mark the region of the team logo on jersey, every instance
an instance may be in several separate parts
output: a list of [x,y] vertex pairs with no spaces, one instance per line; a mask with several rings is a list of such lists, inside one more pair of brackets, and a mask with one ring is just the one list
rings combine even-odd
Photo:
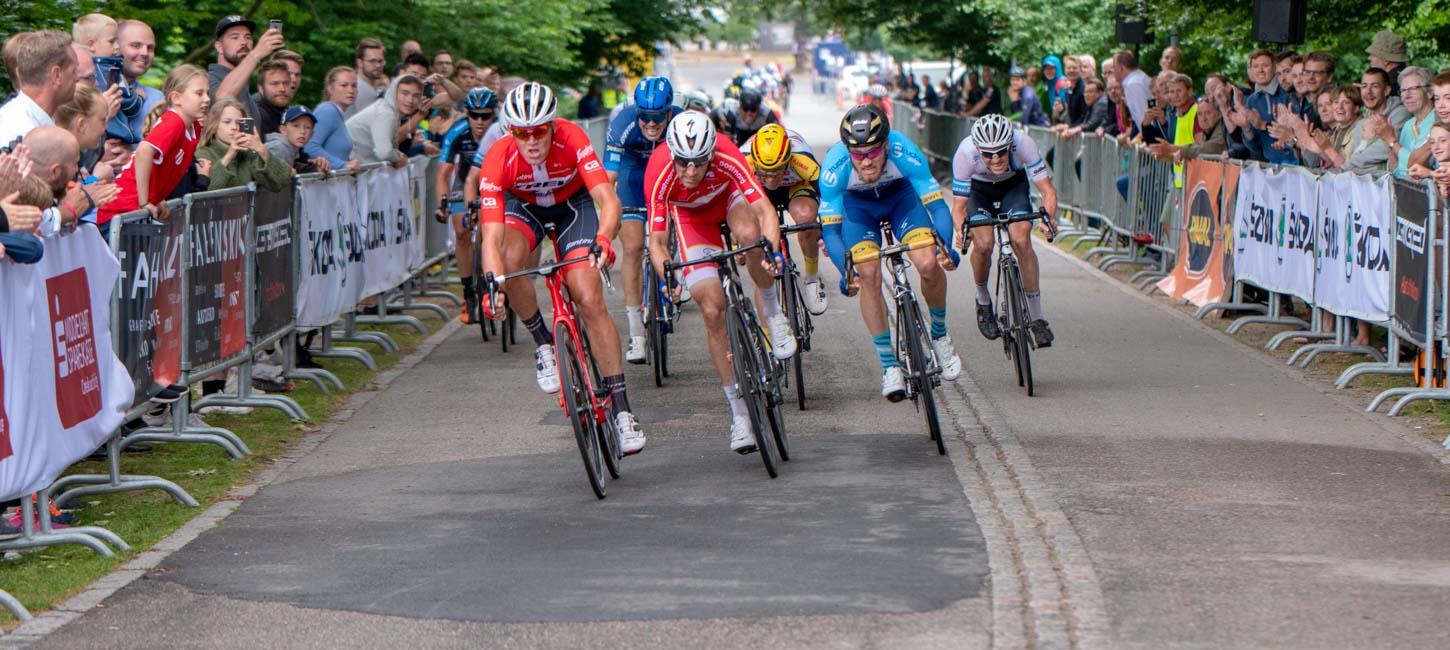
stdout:
[[497,207],[498,203],[496,197],[483,197],[480,204],[484,207],[491,208]]
[[181,149],[178,149],[174,158],[174,165],[180,166],[181,165],[185,155],[185,151]]
[[823,173],[821,177],[825,184],[830,185],[834,185],[837,181],[837,176],[835,172],[831,170],[828,170]]
[[600,167],[599,161],[595,160],[591,160],[586,162],[583,169],[587,172],[597,171]]
[[502,188],[498,185],[492,182],[486,181],[480,184],[480,192],[501,192]]

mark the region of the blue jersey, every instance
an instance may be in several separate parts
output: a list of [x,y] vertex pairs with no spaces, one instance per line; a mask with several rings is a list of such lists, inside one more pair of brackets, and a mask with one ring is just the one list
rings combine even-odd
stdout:
[[508,134],[508,130],[501,119],[496,119],[478,143],[477,148],[473,155],[471,165],[474,167],[482,167],[484,159],[490,149],[494,143],[504,136]]
[[[888,137],[885,168],[878,179],[869,183],[861,180],[852,165],[846,145],[838,142],[827,151],[821,166],[819,215],[828,252],[836,266],[844,273],[845,250],[859,243],[861,236],[877,232],[882,215],[863,207],[875,203],[889,203],[900,208],[900,214],[884,215],[895,221],[908,219],[907,204],[884,200],[884,197],[897,197],[909,191],[917,200],[912,202],[918,212],[924,207],[931,226],[950,248],[953,238],[952,218],[941,187],[931,173],[928,161],[916,145],[905,136],[893,130]],[[861,228],[851,228],[855,241],[844,242],[842,223],[855,217]],[[902,224],[892,223],[899,228]]]
[[459,192],[473,164],[474,156],[478,148],[478,141],[473,137],[468,119],[461,119],[456,121],[444,135],[440,147],[439,160],[441,164],[451,164],[455,165],[453,178],[450,189]]
[[[624,208],[645,208],[644,178],[647,165],[651,155],[662,141],[651,141],[646,138],[638,122],[637,105],[631,104],[622,108],[611,120],[606,139],[604,166],[607,171],[618,175],[616,191]],[[672,119],[683,110],[671,105],[668,119]]]

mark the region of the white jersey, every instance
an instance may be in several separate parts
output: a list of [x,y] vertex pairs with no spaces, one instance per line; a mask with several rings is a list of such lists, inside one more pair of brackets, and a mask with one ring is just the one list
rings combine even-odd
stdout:
[[954,155],[952,164],[953,176],[952,190],[955,195],[968,197],[972,180],[995,184],[1010,179],[1020,171],[1024,171],[1029,181],[1036,182],[1050,177],[1050,172],[1035,143],[1021,130],[1015,130],[1013,134],[1011,160],[1007,171],[1000,173],[992,172],[970,136],[963,139]]

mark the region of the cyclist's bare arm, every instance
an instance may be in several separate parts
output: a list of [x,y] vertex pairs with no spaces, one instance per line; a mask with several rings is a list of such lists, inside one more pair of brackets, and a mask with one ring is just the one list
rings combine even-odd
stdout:
[[450,180],[455,169],[455,164],[446,162],[439,165],[437,173],[435,177],[435,184],[437,191],[439,197],[447,198],[450,194]]
[[1050,177],[1033,182],[1041,196],[1042,207],[1047,216],[1043,221],[1043,227],[1050,232],[1055,232],[1055,222],[1058,204],[1057,194]]
[[479,179],[481,172],[480,166],[473,166],[470,169],[463,187],[465,205],[471,206],[478,198]]
[[621,204],[612,184],[600,184],[589,190],[590,195],[595,205],[599,220],[597,234],[612,240],[616,237],[620,226]]

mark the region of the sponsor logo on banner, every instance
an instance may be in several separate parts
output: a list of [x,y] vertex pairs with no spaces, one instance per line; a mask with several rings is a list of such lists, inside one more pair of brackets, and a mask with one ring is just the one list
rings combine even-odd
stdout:
[[1287,169],[1271,174],[1257,167],[1243,169],[1239,183],[1237,210],[1235,258],[1235,278],[1269,290],[1290,294],[1305,300],[1313,300],[1316,239],[1315,233],[1316,183],[1313,175],[1298,169]]
[[1319,257],[1315,280],[1315,303],[1332,313],[1383,323],[1389,318],[1391,285],[1389,228],[1392,224],[1388,183],[1346,174],[1324,175],[1320,184]]
[[1180,250],[1184,251],[1170,274],[1158,283],[1157,287],[1172,298],[1188,301],[1199,306],[1222,301],[1229,285],[1225,280],[1224,266],[1228,255],[1222,234],[1226,229],[1220,210],[1221,198],[1226,190],[1224,186],[1225,174],[1234,173],[1237,169],[1218,161],[1192,160],[1187,165],[1187,200],[1185,224],[1180,239]]
[[1429,197],[1424,187],[1406,179],[1394,178],[1391,183],[1395,227],[1393,276],[1390,283],[1392,315],[1395,323],[1415,340],[1422,343],[1427,339],[1426,322],[1430,314],[1428,297],[1434,293],[1426,290],[1431,274],[1428,256],[1430,217]]
[[47,303],[51,329],[55,379],[55,397],[62,426],[67,429],[93,417],[101,410],[101,379],[97,363],[97,348],[94,335],[90,287],[85,269],[81,267],[45,280]]
[[1207,269],[1213,250],[1214,239],[1217,232],[1217,216],[1215,207],[1216,197],[1210,197],[1207,189],[1201,185],[1194,188],[1191,199],[1188,203],[1186,268],[1188,277],[1192,279],[1202,278]]

